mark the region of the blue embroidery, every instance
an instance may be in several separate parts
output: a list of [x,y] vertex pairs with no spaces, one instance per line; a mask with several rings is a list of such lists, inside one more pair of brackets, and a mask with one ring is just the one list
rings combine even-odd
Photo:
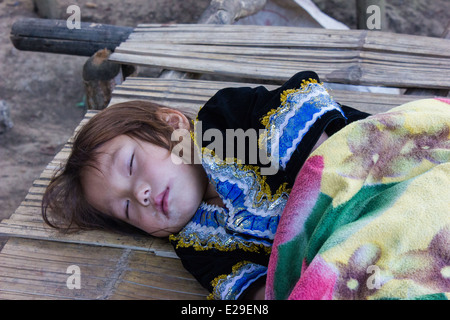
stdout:
[[212,182],[226,207],[227,218],[226,221],[226,229],[233,232],[254,237],[265,243],[270,243],[274,238],[280,217],[288,198],[288,192],[273,197],[264,192],[265,188],[262,186],[263,182],[253,168],[249,168],[235,164],[227,164],[216,157],[203,155],[203,165],[210,181]]
[[328,112],[336,110],[340,112],[345,119],[345,116],[340,107],[332,98],[322,84],[314,83],[310,83],[298,90],[290,90],[285,95],[284,100],[278,109],[272,114],[268,116],[268,120],[264,123],[267,130],[260,138],[260,148],[266,148],[268,154],[270,159],[279,163],[282,168],[285,168],[293,153],[304,137],[318,119]]
[[208,299],[223,300],[237,300],[244,291],[252,284],[261,277],[267,274],[267,267],[246,261],[239,263],[233,267],[232,273],[223,277],[217,277],[213,286],[214,288],[212,292],[208,297]]
[[177,236],[171,238],[177,240],[179,246],[191,246],[196,250],[206,250],[214,248],[222,251],[226,251],[240,249],[247,251],[269,251],[271,246],[269,242],[257,239],[247,239],[241,235],[229,232],[226,228],[227,209],[218,206],[202,203],[189,223],[181,230]]

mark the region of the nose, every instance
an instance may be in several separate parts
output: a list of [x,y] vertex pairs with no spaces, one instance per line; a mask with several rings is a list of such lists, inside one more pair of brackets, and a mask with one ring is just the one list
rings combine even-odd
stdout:
[[151,188],[150,187],[148,184],[139,184],[135,189],[135,193],[134,195],[136,199],[140,204],[144,206],[148,206],[150,203]]

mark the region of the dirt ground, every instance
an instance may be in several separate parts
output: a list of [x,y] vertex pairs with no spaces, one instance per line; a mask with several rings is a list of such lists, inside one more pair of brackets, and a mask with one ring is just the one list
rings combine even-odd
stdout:
[[[72,134],[74,129],[83,117],[85,110],[79,105],[83,100],[84,91],[81,76],[82,67],[87,57],[20,51],[14,48],[9,39],[11,27],[15,20],[24,17],[37,17],[32,0],[0,0],[0,99],[9,105],[14,126],[11,130],[0,134],[0,220],[9,217],[20,204],[33,182]],[[82,21],[134,26],[140,23],[165,23],[170,22],[195,23],[209,3],[209,0],[132,0],[128,1],[116,0],[93,0],[89,1],[70,1],[80,6]],[[387,12],[390,30],[394,32],[425,35],[439,37],[449,23],[450,0],[388,0]],[[352,1],[344,0],[315,0],[321,9],[353,28],[356,20]]]

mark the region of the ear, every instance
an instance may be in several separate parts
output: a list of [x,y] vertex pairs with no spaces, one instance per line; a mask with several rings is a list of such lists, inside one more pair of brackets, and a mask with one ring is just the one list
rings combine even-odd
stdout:
[[184,129],[189,130],[190,128],[190,123],[188,118],[182,113],[180,111],[168,108],[161,108],[158,112],[161,120],[162,120],[171,126],[175,129]]

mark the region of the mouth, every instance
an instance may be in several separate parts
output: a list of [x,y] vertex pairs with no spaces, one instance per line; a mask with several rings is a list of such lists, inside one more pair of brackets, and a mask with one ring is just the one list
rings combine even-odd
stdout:
[[162,204],[162,208],[165,215],[168,216],[169,212],[169,188],[167,188],[164,193]]
[[167,187],[164,191],[159,194],[155,199],[155,204],[158,210],[164,214],[166,216],[168,216],[169,212],[169,187]]

